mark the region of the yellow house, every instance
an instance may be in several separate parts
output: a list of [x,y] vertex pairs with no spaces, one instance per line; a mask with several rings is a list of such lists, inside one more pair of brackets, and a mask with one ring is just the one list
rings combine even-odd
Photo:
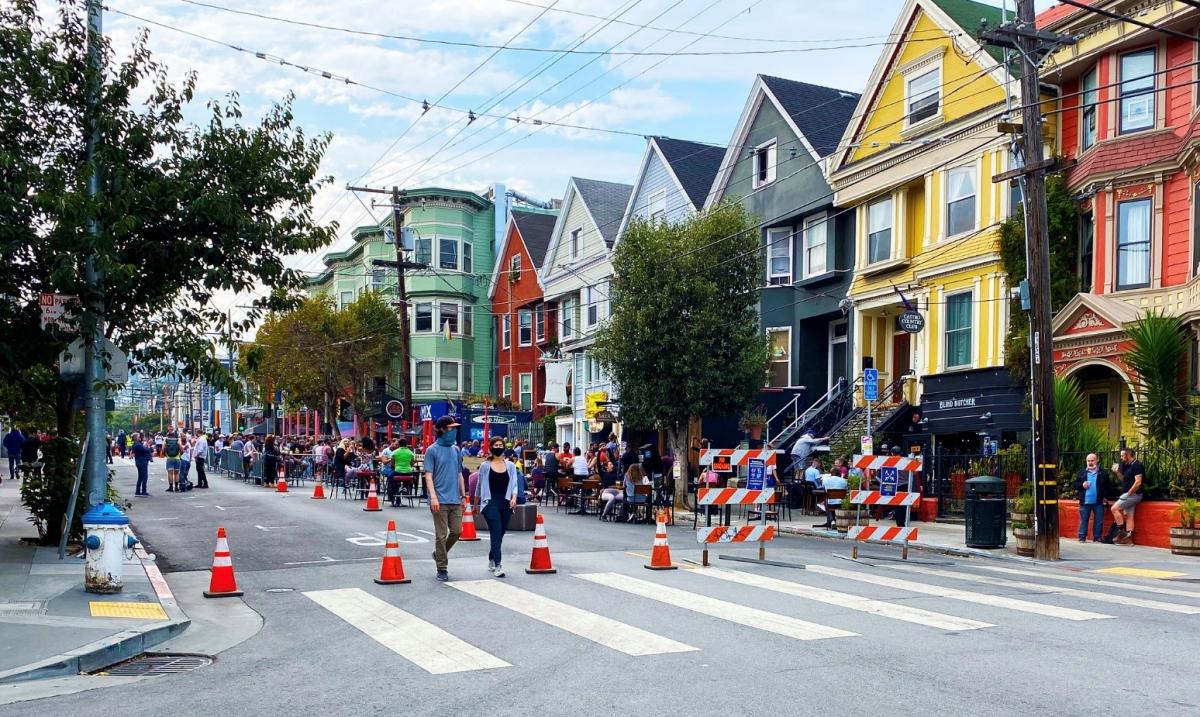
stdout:
[[[972,38],[983,18],[994,28],[1002,19],[999,7],[968,0],[908,0],[892,31],[897,41],[879,58],[827,175],[840,211],[854,212],[857,230],[854,275],[850,290],[853,367],[878,369],[881,396],[903,397],[896,421],[874,424],[873,429],[897,440],[940,443],[946,450],[979,451],[985,439],[1008,442],[1030,426],[1022,408],[1024,389],[1013,385],[1004,366],[1009,289],[998,256],[999,226],[1020,199],[1006,183],[993,183],[992,176],[1012,167],[1009,136],[998,131],[998,121],[1019,121],[1019,79],[1005,70],[1001,49],[982,47]],[[897,320],[909,308],[923,316],[922,328]]]

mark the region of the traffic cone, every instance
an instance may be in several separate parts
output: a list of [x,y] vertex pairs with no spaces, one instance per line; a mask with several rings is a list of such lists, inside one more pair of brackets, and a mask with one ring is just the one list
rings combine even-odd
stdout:
[[380,577],[373,580],[379,585],[408,583],[412,580],[405,578],[401,556],[399,552],[399,545],[396,537],[394,520],[390,520],[388,524],[385,552],[382,564]]
[[539,513],[536,519],[533,548],[530,565],[526,570],[527,574],[557,573],[556,569],[552,565],[550,553],[548,546],[546,531],[544,527],[543,516]]
[[276,492],[280,493],[284,493],[288,492],[288,489],[286,479],[282,477],[280,477],[277,482],[276,488]]
[[461,534],[458,541],[473,542],[481,540],[478,536],[474,518],[473,506],[469,500],[462,519]]
[[323,486],[323,481],[319,476],[314,487],[314,491],[311,497],[313,499],[325,499],[326,497],[324,493]]
[[666,530],[666,511],[660,510],[656,517],[656,532],[651,555],[651,562],[643,567],[653,570],[672,570],[677,568],[671,561]]
[[237,589],[235,577],[225,529],[219,526],[211,573],[209,590],[202,594],[207,598],[232,597],[241,597],[244,593]]
[[367,499],[363,509],[364,511],[373,512],[377,512],[382,510],[378,497],[375,480],[373,478],[370,483]]

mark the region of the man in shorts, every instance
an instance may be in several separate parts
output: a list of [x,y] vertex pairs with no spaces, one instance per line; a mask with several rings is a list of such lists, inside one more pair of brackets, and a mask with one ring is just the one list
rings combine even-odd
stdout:
[[1120,452],[1120,463],[1113,468],[1120,474],[1122,482],[1122,493],[1111,509],[1114,519],[1114,528],[1116,532],[1113,543],[1119,545],[1133,545],[1134,541],[1135,513],[1137,506],[1143,499],[1145,470],[1141,462],[1135,459],[1133,449],[1123,448]]

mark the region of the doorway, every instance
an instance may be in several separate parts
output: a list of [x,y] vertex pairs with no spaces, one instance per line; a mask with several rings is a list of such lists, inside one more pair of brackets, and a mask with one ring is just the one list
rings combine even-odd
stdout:
[[911,334],[904,332],[900,332],[893,335],[892,356],[892,373],[891,378],[895,385],[895,389],[892,396],[892,402],[897,403],[904,401],[903,383],[898,381],[901,376],[908,372],[911,366],[910,348],[911,344]]

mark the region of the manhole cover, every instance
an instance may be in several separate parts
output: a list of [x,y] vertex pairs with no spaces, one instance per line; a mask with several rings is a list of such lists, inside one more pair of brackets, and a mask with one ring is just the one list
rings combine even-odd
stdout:
[[180,673],[197,669],[212,664],[213,660],[209,657],[200,655],[181,655],[159,654],[157,655],[143,655],[92,673],[97,675],[112,676],[151,676]]

